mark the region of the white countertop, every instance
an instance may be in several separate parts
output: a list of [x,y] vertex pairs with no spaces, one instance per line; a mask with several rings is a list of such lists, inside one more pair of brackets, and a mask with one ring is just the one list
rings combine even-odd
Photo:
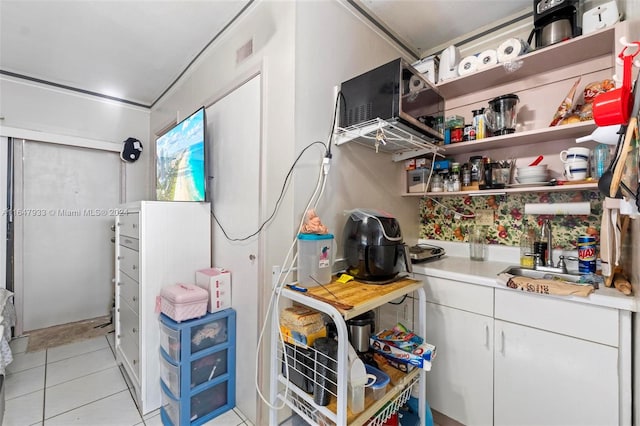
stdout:
[[[497,281],[497,275],[510,266],[519,265],[519,247],[488,246],[488,255],[486,261],[474,261],[469,258],[468,243],[462,243],[428,240],[421,240],[418,242],[436,245],[444,248],[447,254],[437,260],[421,263],[413,264],[414,273],[468,283],[489,286],[510,291],[518,291],[510,289]],[[626,296],[614,288],[608,288],[602,286],[588,297],[570,296],[538,295],[540,297],[552,297],[564,300],[597,305],[636,312],[638,311],[638,296]]]

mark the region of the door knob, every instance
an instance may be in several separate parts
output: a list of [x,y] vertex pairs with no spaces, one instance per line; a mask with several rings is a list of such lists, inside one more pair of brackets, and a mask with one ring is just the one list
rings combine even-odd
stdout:
[[249,256],[249,260],[252,261],[253,261],[257,258],[256,257],[254,254],[250,254]]

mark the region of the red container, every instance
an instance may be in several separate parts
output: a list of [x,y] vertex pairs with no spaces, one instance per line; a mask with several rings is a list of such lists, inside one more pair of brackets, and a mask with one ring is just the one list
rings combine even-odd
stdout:
[[633,42],[637,45],[635,54],[629,55],[623,55],[627,48],[626,46],[619,55],[619,58],[623,59],[623,82],[622,87],[606,92],[598,94],[593,101],[593,117],[597,126],[620,125],[627,124],[633,107],[633,99],[631,95],[631,79],[633,60],[640,51],[640,42]]

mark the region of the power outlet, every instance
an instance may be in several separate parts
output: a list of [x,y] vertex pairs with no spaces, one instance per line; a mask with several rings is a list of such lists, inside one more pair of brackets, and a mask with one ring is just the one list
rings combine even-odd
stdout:
[[476,225],[485,226],[490,226],[494,224],[494,210],[490,209],[485,209],[481,210],[476,210],[475,215],[475,221]]

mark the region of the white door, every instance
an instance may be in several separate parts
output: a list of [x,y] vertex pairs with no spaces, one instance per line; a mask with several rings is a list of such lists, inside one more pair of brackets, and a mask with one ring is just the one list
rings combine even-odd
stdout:
[[472,425],[492,425],[493,418],[493,318],[484,316],[427,302],[426,319],[428,341],[436,346],[438,354],[432,370],[427,375],[427,399],[431,407],[463,424]]
[[502,321],[495,320],[496,351],[495,356],[494,425],[618,425],[618,352],[617,348]]
[[[256,76],[206,109],[210,174],[214,177],[209,183],[208,191],[216,220],[212,225],[213,266],[229,269],[232,275],[232,306],[237,311],[236,402],[239,409],[255,423],[256,419],[255,358],[258,334],[259,282],[258,253],[259,237],[255,236],[241,241],[230,240],[245,237],[257,231],[260,217],[260,159],[261,147],[260,134],[261,78]],[[220,224],[230,238],[224,236]]]
[[15,208],[15,280],[18,321],[17,331],[21,332],[103,316],[109,313],[112,305],[114,252],[111,227],[115,218],[108,211],[120,203],[120,160],[117,152],[105,151],[47,143],[20,140],[15,142],[15,172],[14,186]]

